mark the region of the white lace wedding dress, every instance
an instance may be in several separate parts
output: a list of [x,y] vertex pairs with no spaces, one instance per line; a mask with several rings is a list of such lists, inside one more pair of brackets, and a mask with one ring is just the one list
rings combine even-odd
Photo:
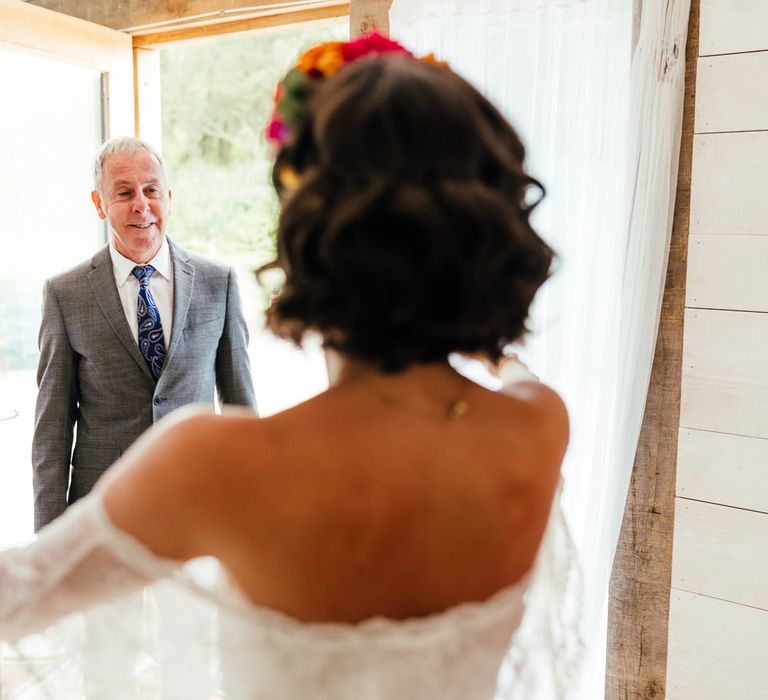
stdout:
[[[580,659],[578,635],[580,604],[578,565],[557,497],[536,564],[524,581],[502,590],[484,602],[463,604],[438,614],[401,621],[376,618],[355,625],[322,623],[306,624],[272,610],[256,607],[227,585],[222,571],[211,559],[182,567],[157,557],[111,523],[97,494],[75,504],[29,547],[0,552],[0,639],[9,640],[4,650],[15,669],[24,668],[24,696],[66,700],[83,695],[72,676],[79,674],[80,609],[96,606],[115,646],[115,658],[156,659],[159,635],[144,630],[143,650],[121,648],[122,640],[136,636],[121,633],[127,615],[118,613],[121,598],[142,589],[163,587],[158,593],[174,613],[162,622],[165,653],[177,670],[172,678],[164,678],[162,697],[240,700],[315,698],[319,700],[490,700],[495,697],[519,700],[560,700],[566,698]],[[110,698],[114,676],[109,668],[98,668],[104,692],[95,691],[98,698]],[[133,617],[146,615],[147,606],[139,605]],[[210,677],[210,688],[199,679]]]

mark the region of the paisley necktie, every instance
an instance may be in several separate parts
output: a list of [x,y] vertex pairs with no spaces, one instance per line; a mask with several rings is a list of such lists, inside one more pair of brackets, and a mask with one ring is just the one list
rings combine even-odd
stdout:
[[151,265],[135,266],[132,273],[139,282],[139,290],[137,307],[138,321],[138,342],[140,351],[153,378],[157,381],[161,374],[166,354],[165,341],[160,316],[149,286],[149,280],[155,270]]

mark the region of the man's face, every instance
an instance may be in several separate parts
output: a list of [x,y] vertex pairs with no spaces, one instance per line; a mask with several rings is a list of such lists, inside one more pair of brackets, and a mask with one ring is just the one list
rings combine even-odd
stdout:
[[113,154],[103,163],[101,193],[92,191],[92,198],[101,219],[107,220],[115,248],[125,257],[142,265],[152,259],[162,245],[165,228],[170,211],[171,192],[167,187],[162,169],[156,159],[145,151],[127,154]]

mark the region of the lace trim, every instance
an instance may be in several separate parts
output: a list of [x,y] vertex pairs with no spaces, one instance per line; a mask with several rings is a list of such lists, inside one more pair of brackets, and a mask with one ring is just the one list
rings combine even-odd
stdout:
[[[378,617],[355,625],[339,623],[303,623],[287,615],[253,605],[224,582],[222,566],[198,561],[186,566],[160,558],[112,523],[99,496],[88,497],[72,508],[43,535],[45,553],[30,560],[26,551],[4,553],[0,565],[8,565],[10,588],[2,585],[4,602],[13,616],[14,599],[23,604],[21,617],[30,614],[39,618],[32,627],[22,618],[17,628],[42,629],[38,623],[97,602],[116,592],[134,590],[152,580],[163,579],[156,588],[171,586],[176,612],[175,651],[207,654],[214,649],[205,623],[217,604],[226,646],[218,648],[223,661],[236,663],[234,678],[247,690],[262,682],[287,688],[300,687],[281,673],[300,657],[302,672],[294,681],[314,687],[325,686],[329,693],[321,697],[380,698],[390,682],[401,688],[430,688],[424,697],[437,688],[445,698],[469,697],[456,682],[469,679],[483,698],[497,685],[497,700],[564,700],[576,682],[584,649],[579,634],[582,622],[581,579],[576,550],[560,506],[558,492],[535,564],[527,580],[499,591],[484,602],[468,602],[429,616],[401,621]],[[117,632],[121,624],[119,600],[103,607],[110,635],[130,646]],[[63,648],[77,649],[71,643],[75,620],[66,620],[45,633],[71,642]],[[357,663],[380,664],[381,674],[355,675]],[[19,658],[24,660],[28,642],[37,646],[38,637],[28,637],[15,647]],[[35,674],[36,688],[53,692],[53,681]],[[62,558],[76,568],[60,577]],[[368,683],[368,694],[353,689]],[[190,674],[200,663],[188,660]],[[269,667],[259,667],[258,653]],[[496,680],[496,670],[503,657],[504,663]],[[442,673],[449,686],[440,687]],[[323,675],[333,667],[333,678]],[[73,563],[71,553],[83,559]],[[466,662],[456,668],[456,659]],[[345,668],[344,659],[354,664]]]

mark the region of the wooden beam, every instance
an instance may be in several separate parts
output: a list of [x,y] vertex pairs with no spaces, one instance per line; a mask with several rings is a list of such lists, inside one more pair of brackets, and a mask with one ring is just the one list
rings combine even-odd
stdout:
[[76,63],[105,70],[114,62],[116,54],[130,50],[130,38],[121,36],[110,30],[92,25],[73,18],[44,11],[27,3],[20,3],[15,0],[0,0],[0,43],[16,44],[27,47],[32,51],[56,58],[65,57]]
[[609,592],[608,637],[605,700],[663,700],[665,694],[676,470],[682,360],[682,351],[694,120],[694,101],[698,48],[700,0],[691,0],[686,56],[686,72],[683,126],[672,236],[659,331],[648,397]]
[[375,30],[387,35],[389,34],[389,20],[388,15],[392,0],[350,0],[350,37],[356,37],[369,34]]
[[347,16],[349,12],[349,0],[332,0],[316,7],[287,12],[283,11],[257,15],[241,19],[190,24],[181,28],[173,28],[163,31],[144,32],[140,30],[133,34],[133,48],[156,48],[167,44],[241,34],[285,26],[296,23],[322,22]]
[[105,26],[124,31],[133,31],[139,29],[150,29],[186,21],[205,21],[233,19],[249,13],[261,13],[283,9],[307,9],[314,5],[321,4],[323,0],[125,0],[118,2],[103,2],[103,0],[27,0],[32,4],[90,21]]

